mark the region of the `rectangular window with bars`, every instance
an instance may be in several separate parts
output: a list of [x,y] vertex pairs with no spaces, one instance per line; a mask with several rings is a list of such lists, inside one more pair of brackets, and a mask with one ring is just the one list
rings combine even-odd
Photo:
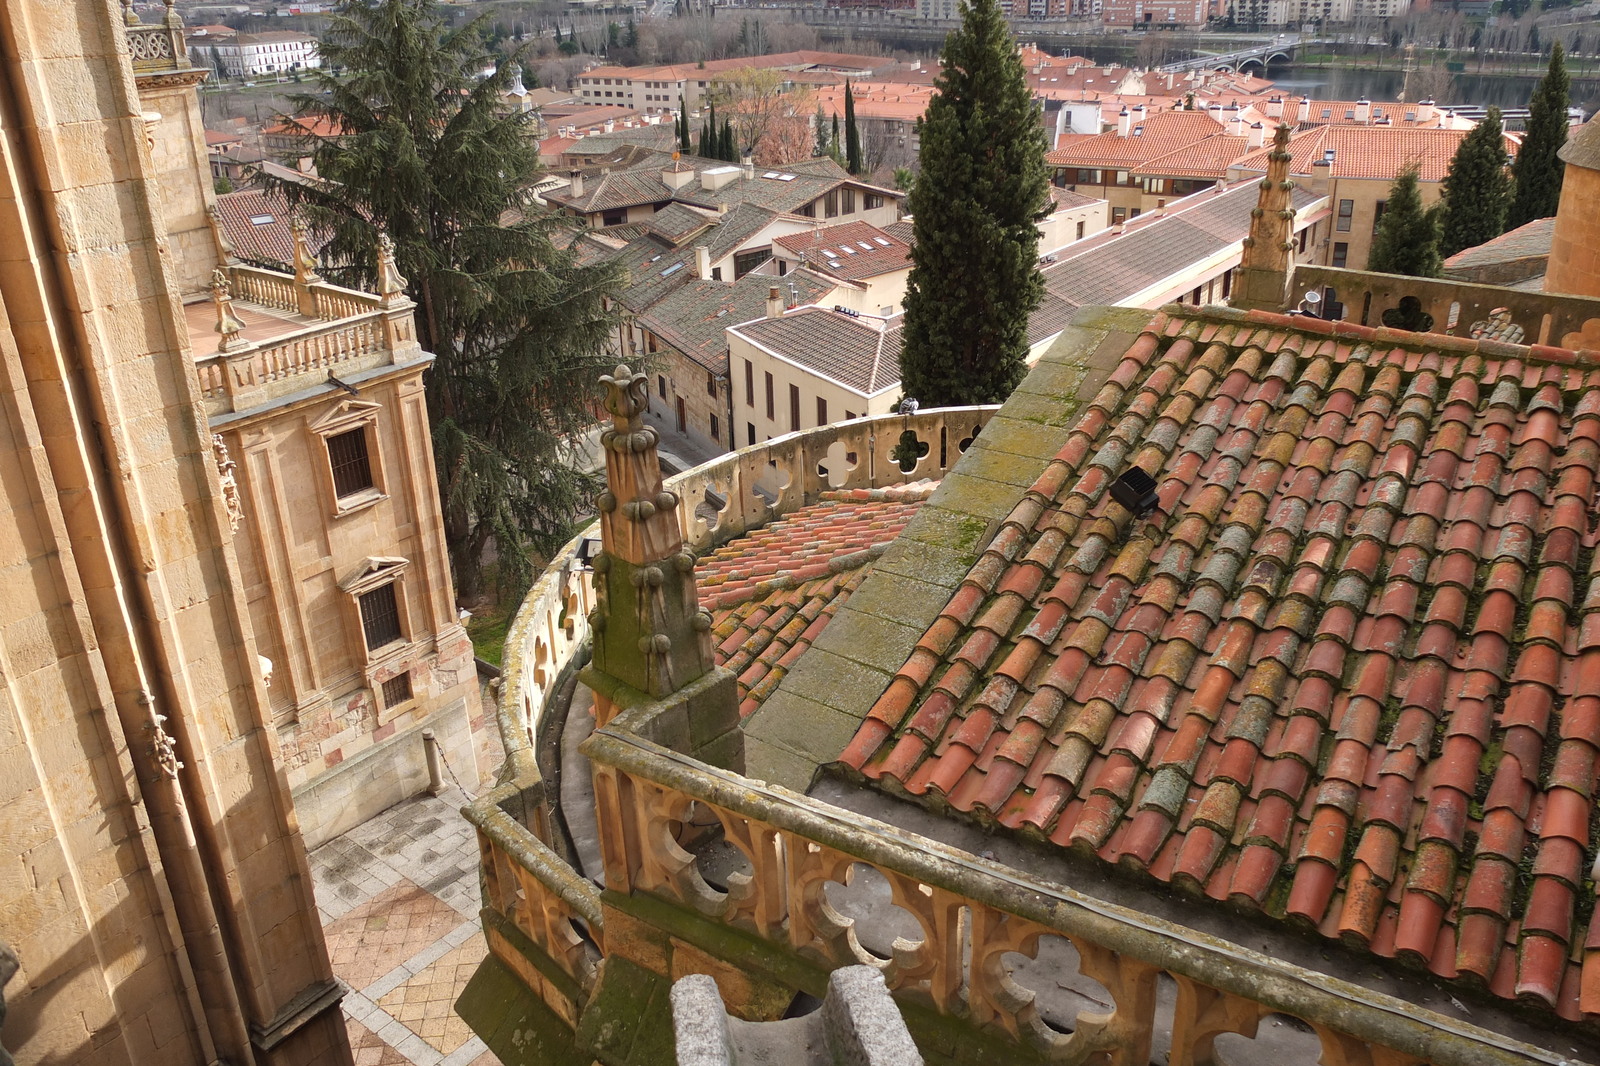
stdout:
[[343,498],[374,487],[367,445],[366,426],[329,436],[326,441],[336,497]]
[[404,672],[382,683],[382,702],[385,709],[392,708],[412,698],[413,692],[409,672]]
[[403,639],[400,623],[395,584],[391,582],[360,596],[359,604],[367,650],[372,651]]

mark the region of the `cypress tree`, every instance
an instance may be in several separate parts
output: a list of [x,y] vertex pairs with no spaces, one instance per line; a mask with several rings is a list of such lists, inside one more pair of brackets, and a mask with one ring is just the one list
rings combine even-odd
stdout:
[[845,85],[844,117],[846,168],[851,175],[859,175],[863,169],[862,148],[860,135],[856,120],[852,86],[848,78]]
[[829,143],[828,155],[842,165],[842,158],[840,139],[840,123],[838,113],[833,113],[832,120],[831,139]]
[[1401,171],[1391,187],[1386,209],[1377,229],[1367,267],[1368,271],[1423,277],[1437,277],[1440,271],[1438,214],[1423,209],[1418,181],[1418,166],[1411,164]]
[[708,159],[715,159],[719,158],[718,130],[715,113],[715,106],[713,102],[708,109],[708,116],[704,121],[699,146],[698,155]]
[[934,96],[920,122],[920,171],[907,200],[914,224],[913,263],[907,286],[901,363],[904,394],[927,407],[1002,402],[1024,376],[1028,320],[1043,298],[1044,281],[1037,269],[1038,220],[1047,212],[1048,188],[1044,136],[1012,35],[994,0],[972,0],[963,10],[962,25],[945,39]]
[[818,158],[829,154],[829,145],[827,121],[822,105],[818,102],[814,123],[814,131],[815,141],[813,155]]
[[721,151],[720,158],[728,162],[739,162],[735,139],[730,119],[724,119],[720,141],[720,147]]
[[324,118],[341,136],[315,140],[311,154],[323,182],[309,183],[268,178],[268,184],[329,239],[327,249],[339,283],[369,287],[377,280],[380,233],[392,239],[396,264],[414,303],[417,340],[436,358],[426,378],[426,397],[447,545],[459,592],[468,597],[479,589],[491,548],[504,586],[523,585],[540,555],[549,556],[570,534],[571,523],[590,507],[596,479],[581,472],[573,444],[592,423],[597,377],[611,365],[604,346],[615,320],[604,304],[615,289],[618,271],[611,265],[583,266],[555,240],[572,226],[555,215],[524,212],[541,177],[533,113],[500,109],[517,51],[486,79],[481,17],[456,29],[435,0],[374,0],[340,7],[319,47],[325,67],[307,72],[314,91],[291,96],[297,115]]
[[1507,218],[1507,228],[1515,228],[1533,220],[1556,215],[1565,169],[1557,154],[1565,142],[1568,133],[1569,79],[1564,63],[1564,49],[1558,40],[1552,47],[1548,71],[1536,89],[1529,105],[1530,114],[1522,145],[1513,168],[1514,194]]
[[1444,207],[1439,244],[1440,256],[1446,257],[1488,241],[1504,232],[1511,191],[1500,112],[1491,105],[1485,118],[1461,142],[1451,162],[1442,186]]

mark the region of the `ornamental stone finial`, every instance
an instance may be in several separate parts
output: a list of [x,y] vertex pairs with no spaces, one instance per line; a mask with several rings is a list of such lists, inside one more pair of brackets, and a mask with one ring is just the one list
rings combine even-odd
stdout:
[[617,432],[631,432],[641,426],[641,416],[649,409],[649,395],[647,377],[644,373],[632,371],[626,364],[619,364],[611,375],[602,375],[599,380],[606,389],[605,407],[613,416],[614,427]]
[[404,291],[407,281],[398,271],[395,256],[395,244],[391,236],[386,232],[380,232],[378,238],[378,292],[381,297],[383,306],[389,306],[404,299]]
[[121,0],[124,11],[124,21],[127,26],[137,26],[142,24],[138,15],[134,10],[132,4],[132,0]]
[[296,285],[306,286],[323,280],[316,272],[315,258],[310,249],[308,238],[308,227],[304,219],[296,213],[291,219],[291,230],[293,238],[294,271]]
[[244,324],[234,311],[232,304],[233,300],[227,273],[219,267],[213,270],[210,288],[217,315],[217,322],[214,328],[221,338],[218,345],[218,352],[230,352],[248,344],[241,336]]

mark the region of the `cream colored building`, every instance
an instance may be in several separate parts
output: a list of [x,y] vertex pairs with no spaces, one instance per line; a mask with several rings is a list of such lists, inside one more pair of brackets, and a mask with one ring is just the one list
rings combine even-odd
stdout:
[[728,328],[730,369],[737,383],[734,414],[750,444],[863,416],[890,413],[900,396],[901,317],[888,318],[817,306],[800,307],[786,312],[780,299],[769,299],[766,317]]

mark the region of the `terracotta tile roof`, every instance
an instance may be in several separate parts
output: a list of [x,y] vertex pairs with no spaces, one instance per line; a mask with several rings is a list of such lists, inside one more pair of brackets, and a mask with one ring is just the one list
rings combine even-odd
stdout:
[[[1326,125],[1311,127],[1293,135],[1290,142],[1291,174],[1309,177],[1314,163],[1323,158],[1326,150],[1334,150],[1330,178],[1392,180],[1404,165],[1414,162],[1419,165],[1419,178],[1426,182],[1442,181],[1457,147],[1469,131],[1393,126]],[[1235,162],[1233,169],[1265,173],[1267,155],[1272,149],[1268,146],[1245,155]],[[1507,152],[1515,154],[1515,142],[1507,138]]]
[[803,256],[806,263],[814,268],[846,280],[860,280],[910,268],[909,245],[881,229],[862,220],[776,237],[773,242],[795,256]]
[[1051,184],[1050,193],[1053,205],[1053,210],[1057,212],[1090,205],[1101,202],[1098,198],[1093,197]]
[[1138,135],[1119,136],[1116,130],[1098,134],[1049,153],[1046,158],[1051,165],[1101,169],[1129,169],[1146,164],[1222,132],[1224,126],[1202,111],[1172,111],[1152,114],[1133,127],[1144,131]]
[[[693,279],[683,281],[638,316],[640,324],[709,371],[721,376],[729,373],[727,327],[765,312],[766,300],[775,277],[750,274],[731,283]],[[836,282],[799,267],[782,278],[784,293],[792,283],[797,297],[804,302],[822,299],[835,290]]]
[[1225,175],[1230,164],[1250,149],[1250,137],[1219,134],[1188,145],[1133,169],[1131,173],[1136,176],[1171,176],[1193,178],[1220,178]]
[[[247,189],[216,196],[216,204],[219,221],[237,257],[242,261],[274,269],[292,270],[294,246],[290,222],[291,208],[278,192],[255,189]],[[312,231],[307,238],[313,252],[319,252],[324,242]]]
[[820,503],[792,512],[778,521],[738,538],[699,561],[696,575],[701,603],[711,611],[718,663],[737,675],[742,717],[754,711],[821,632],[936,485],[926,482],[884,489],[823,492]]
[[659,235],[675,246],[680,245],[687,239],[703,231],[717,221],[715,217],[685,205],[673,202],[663,207],[642,223],[644,230]]
[[1467,270],[1528,259],[1547,258],[1551,249],[1556,218],[1550,217],[1532,221],[1480,245],[1463,250],[1445,260],[1443,265],[1446,271]]
[[[1591,923],[1595,791],[1600,764],[1600,567],[1594,506],[1600,466],[1600,355],[1211,308],[1188,316],[1157,314],[1126,348],[1057,455],[1037,457],[1038,475],[838,758],[878,786],[1164,882],[1196,897],[1241,907],[1571,1018],[1600,1015],[1600,923]],[[1134,465],[1154,476],[1160,509],[1141,522],[1110,500],[1110,483]]]
[[734,327],[735,332],[758,346],[868,397],[898,385],[900,378],[899,356],[902,340],[902,318],[898,315],[886,319],[873,316],[855,316],[821,307],[802,307],[777,318],[760,318]]

